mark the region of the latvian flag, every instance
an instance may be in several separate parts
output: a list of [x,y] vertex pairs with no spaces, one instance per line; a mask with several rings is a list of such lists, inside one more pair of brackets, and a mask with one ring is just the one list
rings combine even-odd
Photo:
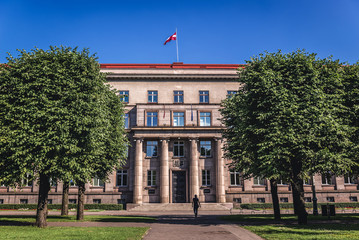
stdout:
[[165,46],[166,44],[167,43],[172,40],[176,40],[177,37],[176,32],[168,38],[167,39],[164,44]]

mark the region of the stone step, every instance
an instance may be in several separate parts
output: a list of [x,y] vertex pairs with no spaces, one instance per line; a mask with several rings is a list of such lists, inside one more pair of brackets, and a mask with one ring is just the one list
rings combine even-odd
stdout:
[[[137,211],[141,212],[152,211],[191,211],[192,209],[192,204],[190,203],[144,203],[140,205],[138,204],[127,204],[127,210],[130,211]],[[234,207],[232,203],[201,203],[201,210],[210,211],[227,211]]]

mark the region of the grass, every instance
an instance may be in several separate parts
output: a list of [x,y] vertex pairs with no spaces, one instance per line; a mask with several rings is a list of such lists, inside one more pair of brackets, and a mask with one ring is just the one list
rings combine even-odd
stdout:
[[[100,222],[153,222],[157,219],[151,217],[141,216],[120,216],[100,215],[85,215],[83,221]],[[34,223],[36,218],[34,215],[25,216],[15,215],[5,215],[1,216],[0,214],[0,225],[2,223],[15,224]],[[50,215],[47,219],[48,222],[76,222],[76,216],[73,215],[69,216]]]
[[340,240],[355,239],[359,239],[359,224],[314,224],[312,225],[272,225],[250,226],[244,226],[244,228],[249,230],[253,232],[263,238],[269,240],[291,240],[289,239],[298,240]]
[[359,224],[353,224],[352,221],[359,221],[359,214],[338,214],[330,218],[333,220],[339,220],[346,224],[334,224],[325,216],[318,216],[308,215],[308,225],[296,225],[297,217],[294,215],[285,215],[281,214],[282,220],[279,222],[275,222],[273,215],[230,215],[221,217],[221,219],[241,224],[241,227],[253,232],[263,238],[270,240],[288,240],[292,239],[299,240],[320,240],[359,239]]
[[133,240],[142,239],[142,238],[148,230],[150,228],[144,227],[49,227],[44,229],[40,229],[36,227],[28,226],[27,227],[21,226],[0,226],[0,239],[32,239],[38,240],[49,239],[53,240],[58,239],[84,239],[88,240],[103,239],[120,239]]

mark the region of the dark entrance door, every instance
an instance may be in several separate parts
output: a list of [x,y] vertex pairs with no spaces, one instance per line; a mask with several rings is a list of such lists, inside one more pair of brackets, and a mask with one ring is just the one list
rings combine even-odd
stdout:
[[172,202],[175,203],[185,203],[186,201],[186,172],[184,171],[173,171],[172,174]]

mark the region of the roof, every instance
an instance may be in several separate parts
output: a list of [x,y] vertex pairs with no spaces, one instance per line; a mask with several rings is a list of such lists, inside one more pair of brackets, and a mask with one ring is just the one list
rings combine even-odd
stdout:
[[100,64],[101,69],[148,69],[152,68],[163,69],[232,69],[245,68],[245,64],[185,64],[181,62],[175,62],[171,64]]

